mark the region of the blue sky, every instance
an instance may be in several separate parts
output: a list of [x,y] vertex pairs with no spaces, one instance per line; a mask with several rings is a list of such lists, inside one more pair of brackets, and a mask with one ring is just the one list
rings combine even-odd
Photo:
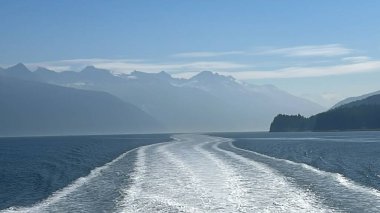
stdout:
[[248,0],[230,1],[214,0],[204,1],[180,1],[176,0],[148,1],[141,0],[131,1],[96,1],[72,0],[58,1],[42,0],[26,1],[0,0],[0,64],[5,67],[18,62],[25,62],[29,67],[44,66],[57,70],[78,69],[90,64],[120,72],[129,72],[135,70],[154,72],[165,70],[177,76],[188,77],[199,71],[209,70],[233,76],[241,80],[258,84],[273,84],[294,94],[302,96],[328,106],[345,97],[380,90],[380,12],[380,1],[329,0],[309,1]]

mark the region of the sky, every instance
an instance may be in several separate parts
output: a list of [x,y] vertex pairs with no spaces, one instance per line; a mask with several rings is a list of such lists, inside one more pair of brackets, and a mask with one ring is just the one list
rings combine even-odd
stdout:
[[62,1],[40,0],[0,0],[0,66],[5,67],[21,62],[32,68],[43,66],[57,71],[70,70],[78,70],[88,65],[104,68],[120,73],[128,73],[134,70],[149,72],[158,72],[164,70],[178,77],[189,77],[200,71],[207,70],[222,73],[253,84],[272,84],[293,94],[307,98],[327,107],[346,97],[355,96],[380,90],[380,1],[334,0],[303,1],[299,0],[241,0],[237,1],[211,0],[137,0],[133,1],[123,0],[68,0]]

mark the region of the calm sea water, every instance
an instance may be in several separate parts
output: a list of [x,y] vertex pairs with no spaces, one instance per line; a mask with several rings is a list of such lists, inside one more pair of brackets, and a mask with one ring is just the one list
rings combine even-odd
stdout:
[[380,132],[337,132],[335,133],[225,133],[198,135],[131,135],[64,137],[0,138],[0,210],[7,212],[238,212],[380,212]]

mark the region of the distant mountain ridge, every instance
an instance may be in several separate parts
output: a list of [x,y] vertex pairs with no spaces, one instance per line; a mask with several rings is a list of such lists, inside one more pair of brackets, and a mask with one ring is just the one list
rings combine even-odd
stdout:
[[352,102],[362,100],[366,98],[371,96],[380,94],[380,91],[376,91],[371,93],[370,93],[355,97],[350,97],[343,100],[334,105],[332,108],[333,109],[341,106]]
[[24,64],[20,63],[17,64],[6,69],[1,69],[0,71],[0,75],[17,78],[19,79],[28,80],[37,80],[37,76],[34,75]]
[[[89,66],[78,72],[69,71],[55,72],[44,68],[40,68],[22,77],[34,81],[38,81],[51,84],[82,89],[106,92],[136,106],[154,117],[171,131],[241,131],[264,130],[268,128],[273,117],[280,113],[300,113],[310,115],[323,111],[324,108],[310,101],[292,95],[270,85],[263,86],[253,85],[238,81],[230,76],[225,76],[208,71],[201,72],[189,79],[174,78],[169,74],[163,71],[158,73],[147,73],[136,71],[129,74],[122,74],[114,75],[111,71],[97,68],[93,66]],[[9,71],[4,75],[11,75]]]
[[353,101],[343,105],[342,105],[337,108],[350,108],[363,105],[380,105],[380,94],[373,93],[376,95],[372,95],[359,100]]
[[359,130],[380,130],[380,95],[376,95],[370,96],[361,100],[354,101],[322,113],[317,114],[308,118],[298,115],[285,115],[281,114],[276,116],[271,124],[270,131],[273,132],[302,131],[336,131]]

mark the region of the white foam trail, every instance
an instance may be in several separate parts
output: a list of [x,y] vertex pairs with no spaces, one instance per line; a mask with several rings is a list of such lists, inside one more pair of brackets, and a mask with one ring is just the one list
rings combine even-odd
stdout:
[[[120,211],[124,212],[154,212],[161,209],[167,212],[177,211],[184,212],[200,212],[200,210],[193,206],[188,206],[175,200],[169,193],[164,196],[158,191],[156,192],[150,192],[152,185],[159,184],[165,184],[165,182],[154,182],[154,184],[149,184],[146,177],[150,175],[152,167],[152,163],[160,159],[146,159],[151,156],[152,153],[147,154],[147,152],[157,147],[149,146],[151,147],[143,147],[138,150],[137,160],[135,170],[132,176],[132,179],[134,184],[123,190],[125,197],[121,202],[119,202]],[[174,156],[167,155],[165,147],[169,145],[163,145],[154,150],[156,153],[166,153],[165,157],[170,159],[175,162],[176,165],[184,170],[186,170],[184,165],[179,161],[177,162]],[[151,176],[152,180],[160,177],[158,175],[171,175],[170,173],[166,173],[163,171],[157,170],[158,174]],[[183,180],[179,179],[175,180],[171,180],[180,184]],[[161,166],[167,167],[170,164],[166,164]],[[156,168],[152,169],[157,169],[160,165],[155,165]],[[161,190],[166,193],[165,188]],[[179,139],[173,138],[177,141]]]
[[193,190],[195,194],[198,194],[201,202],[203,206],[206,206],[211,204],[210,197],[207,196],[207,188],[203,183],[200,176],[198,174],[194,173],[190,165],[188,165],[179,157],[174,153],[169,150],[172,146],[177,144],[168,144],[164,146],[160,146],[157,151],[166,157],[168,161],[179,169],[189,180],[189,182],[193,183],[193,185],[186,190]]
[[[217,146],[223,142],[219,142],[212,145],[213,149],[217,150],[238,161],[243,164],[248,166],[244,171],[249,171],[255,168],[254,173],[261,173],[261,177],[257,178],[264,179],[266,175],[272,178],[265,181],[268,190],[273,189],[276,189],[270,193],[279,193],[279,194],[295,196],[296,197],[292,197],[292,200],[287,200],[285,204],[289,207],[294,206],[300,206],[301,209],[313,209],[313,206],[317,206],[320,204],[317,204],[314,195],[296,188],[287,182],[285,177],[283,177],[277,173],[277,172],[265,165],[251,160],[243,157],[232,152],[224,150]],[[279,198],[273,197],[274,202],[283,204],[284,200],[274,201]]]
[[145,155],[146,155],[145,151],[147,147],[140,147],[142,148],[138,149],[137,156],[137,160],[135,166],[135,171],[131,178],[134,183],[137,183],[132,185],[128,193],[129,193],[129,195],[135,199],[137,199],[141,192],[142,191],[141,186],[141,179],[145,173],[146,168]]
[[226,180],[226,188],[230,193],[227,194],[228,199],[232,204],[236,210],[236,211],[241,212],[241,211],[245,212],[244,207],[249,205],[249,201],[250,200],[246,199],[247,195],[247,191],[242,184],[240,180],[241,178],[239,174],[235,172],[233,168],[221,160],[213,154],[202,148],[209,143],[213,143],[215,141],[211,141],[204,144],[199,144],[194,147],[194,151],[195,150],[202,154],[208,159],[215,164],[218,169],[222,172],[223,176]]
[[143,148],[136,164],[136,169],[133,175],[135,183],[123,190],[124,198],[119,207],[121,212],[326,212],[331,211],[316,201],[312,194],[305,192],[289,183],[284,178],[267,167],[218,148],[216,144],[229,141],[225,139],[204,136],[188,135],[176,136],[178,142],[174,143]]

